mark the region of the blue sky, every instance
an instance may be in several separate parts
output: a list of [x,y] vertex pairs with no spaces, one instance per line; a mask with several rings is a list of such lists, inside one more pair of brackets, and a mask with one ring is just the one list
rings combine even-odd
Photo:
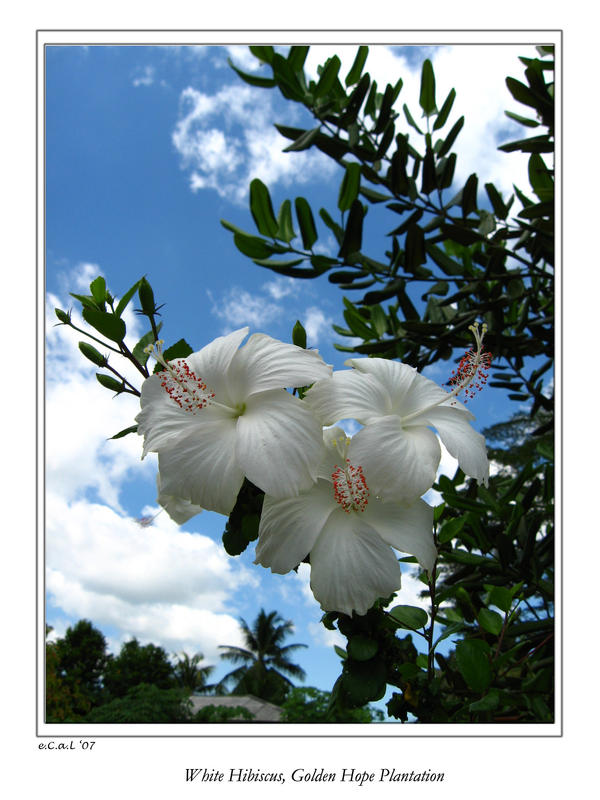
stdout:
[[[306,196],[314,207],[335,208],[340,175],[328,160],[313,152],[282,154],[286,142],[274,130],[273,121],[303,127],[304,114],[273,93],[245,86],[227,65],[228,56],[247,71],[257,66],[244,47],[54,46],[46,49],[46,285],[48,300],[46,412],[46,494],[47,619],[60,636],[76,620],[85,616],[106,634],[113,653],[130,637],[163,646],[169,652],[202,652],[222,675],[217,645],[241,643],[237,618],[253,619],[260,608],[277,611],[296,625],[292,640],[310,645],[297,659],[307,672],[306,684],[329,690],[340,670],[332,645],[343,641],[320,626],[321,612],[308,587],[308,568],[281,577],[253,564],[253,548],[234,560],[221,547],[224,517],[205,511],[179,528],[162,512],[151,527],[141,528],[134,518],[157,512],[154,455],[141,462],[141,442],[135,435],[111,442],[106,438],[131,424],[139,406],[133,397],[115,399],[95,381],[93,366],[81,357],[72,331],[54,326],[53,307],[71,308],[68,291],[83,292],[99,273],[117,297],[145,273],[162,304],[166,343],[184,337],[197,350],[216,336],[244,325],[287,341],[298,317],[327,362],[341,369],[344,356],[333,348],[332,323],[343,325],[341,292],[326,281],[291,281],[259,267],[237,252],[220,218],[252,231],[246,187],[257,176],[271,187],[275,207],[286,197]],[[496,146],[522,132],[503,115],[505,107],[518,111],[504,86],[504,77],[522,73],[516,56],[534,54],[530,46],[459,46],[395,48],[373,46],[366,66],[381,84],[401,76],[405,83],[399,101],[417,112],[420,64],[425,55],[433,60],[440,99],[454,86],[458,95],[452,119],[464,113],[468,120],[457,144],[459,181],[474,171],[507,194],[513,182],[527,190],[526,165],[518,156],[497,153]],[[478,429],[506,418],[514,409],[497,390],[488,390],[473,403]],[[408,573],[398,602],[416,602],[419,585]],[[132,344],[144,333],[138,316],[126,316]],[[307,61],[310,72],[330,49],[316,47]],[[356,48],[336,48],[348,69]],[[323,253],[334,247],[324,229],[320,229]],[[452,365],[448,364],[430,377],[446,381]],[[370,255],[386,245],[372,234]],[[445,457],[441,468],[453,472],[453,459]]]

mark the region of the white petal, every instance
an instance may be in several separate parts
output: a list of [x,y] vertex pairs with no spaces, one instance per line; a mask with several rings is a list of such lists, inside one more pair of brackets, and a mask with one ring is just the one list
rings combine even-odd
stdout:
[[240,399],[230,396],[227,380],[227,374],[230,369],[232,360],[243,340],[248,335],[249,327],[244,327],[229,334],[215,339],[199,351],[188,356],[185,360],[198,378],[204,381],[209,389],[215,393],[217,401],[229,405],[235,405]]
[[210,407],[199,410],[194,414],[181,408],[176,402],[171,399],[161,384],[162,379],[160,375],[154,375],[143,381],[140,400],[142,409],[136,418],[139,434],[144,436],[143,454],[142,459],[149,451],[156,452],[164,448],[173,446],[181,439],[192,435],[199,424],[215,417],[220,418],[224,415],[220,410]]
[[400,588],[401,577],[399,564],[392,550],[370,526],[353,513],[346,513],[340,509],[332,513],[310,553],[311,569],[311,589],[324,611],[339,611],[349,615],[354,611],[358,614],[365,614],[379,597],[386,597]]
[[293,496],[311,487],[317,478],[317,473],[324,451],[321,425],[307,405],[281,388],[252,395],[247,399],[245,412],[238,419],[236,447],[236,459],[249,480],[268,494],[278,498]]
[[403,363],[387,359],[375,358],[361,358],[357,359],[350,359],[344,362],[363,374],[373,376],[380,384],[386,388],[390,398],[390,405],[385,414],[400,413],[405,404],[405,398],[418,375],[415,368]]
[[232,510],[243,481],[244,472],[235,459],[236,421],[231,419],[216,419],[199,426],[175,445],[159,452],[159,471],[162,491],[185,499],[205,509],[228,515]]
[[459,465],[465,474],[476,479],[487,486],[489,471],[489,466],[484,436],[476,431],[468,421],[472,415],[467,416],[461,407],[439,406],[429,410],[425,416],[428,422],[436,428],[442,441],[452,456],[458,459]]
[[391,397],[386,387],[373,376],[350,370],[335,371],[331,378],[319,381],[306,393],[305,400],[312,408],[324,425],[330,425],[342,419],[353,418],[364,424],[374,418],[392,413]]
[[[412,384],[403,399],[396,412],[402,416],[415,415],[433,406],[444,402],[449,397],[449,393],[436,384],[435,382],[417,373]],[[421,421],[419,417],[414,417],[412,420],[427,424]]]
[[324,362],[316,350],[306,350],[291,344],[286,344],[264,334],[253,334],[248,341],[234,356],[228,378],[230,393],[240,395],[240,401],[253,394],[279,388],[302,387],[313,383],[317,380],[331,375],[332,368]]
[[343,466],[342,461],[344,460],[340,453],[340,449],[343,449],[348,439],[346,432],[341,428],[336,426],[323,430],[324,452],[323,457],[318,469],[318,477],[327,480],[331,485],[332,481],[332,474],[337,466]]
[[434,484],[437,468],[441,458],[441,449],[435,434],[427,428],[419,426],[403,429],[398,416],[394,415],[380,418],[364,427],[353,437],[349,450],[349,459],[355,467],[362,466],[367,485],[372,496],[376,495],[385,501],[406,502],[413,502],[428,490]]
[[200,513],[203,509],[199,506],[192,504],[189,500],[173,495],[166,494],[160,487],[160,476],[157,476],[157,482],[158,494],[157,501],[167,513],[171,519],[179,525],[182,525],[194,516]]
[[416,557],[421,565],[428,571],[432,571],[437,553],[434,542],[433,533],[433,508],[423,501],[419,500],[408,506],[402,506],[396,503],[385,503],[376,499],[371,499],[363,513],[364,521],[376,530],[383,540],[398,550]]
[[318,481],[312,488],[297,497],[276,499],[269,495],[265,496],[261,517],[255,563],[268,567],[275,573],[284,574],[295,568],[311,550],[330,514],[338,507],[333,495],[332,484],[325,481]]

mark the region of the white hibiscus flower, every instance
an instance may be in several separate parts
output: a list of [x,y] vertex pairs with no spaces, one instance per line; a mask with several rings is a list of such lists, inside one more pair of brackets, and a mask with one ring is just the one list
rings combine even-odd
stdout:
[[297,497],[278,499],[266,494],[263,505],[255,563],[271,568],[272,572],[283,574],[293,569],[310,553],[311,589],[324,611],[365,614],[378,597],[386,597],[400,588],[401,582],[400,566],[392,548],[414,555],[425,569],[432,571],[436,556],[433,534],[433,509],[420,499],[407,506],[394,502],[383,502],[371,489],[369,473],[357,459],[355,448],[356,436],[351,441],[340,427],[324,431],[326,455],[321,465],[317,483]]
[[141,392],[141,412],[137,415],[138,433],[144,436],[143,458],[149,451],[158,452],[161,492],[188,500],[195,505],[227,515],[231,512],[245,477],[264,491],[276,497],[294,495],[314,484],[323,449],[322,427],[310,408],[283,388],[305,386],[331,374],[331,367],[325,364],[317,352],[283,343],[263,334],[253,334],[242,348],[238,347],[250,330],[246,327],[214,340],[198,353],[166,363],[159,342],[155,349],[155,357],[166,369],[144,380]]

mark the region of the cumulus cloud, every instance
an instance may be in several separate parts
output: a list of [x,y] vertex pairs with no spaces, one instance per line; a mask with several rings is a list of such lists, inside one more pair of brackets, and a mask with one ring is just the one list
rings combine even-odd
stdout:
[[255,294],[235,285],[225,292],[217,302],[211,292],[207,292],[212,303],[212,313],[226,323],[222,333],[227,333],[248,324],[252,329],[260,329],[282,315],[283,307],[260,294]]
[[331,317],[326,316],[322,309],[313,305],[305,311],[303,318],[303,324],[305,328],[307,336],[307,341],[308,345],[317,345],[322,333],[329,332],[331,327],[332,321]]
[[155,67],[148,65],[138,71],[132,81],[134,87],[143,86],[150,86],[154,83],[155,77]]
[[172,135],[172,141],[181,158],[181,167],[189,171],[190,188],[194,191],[213,188],[221,197],[240,203],[246,197],[250,181],[257,176],[271,187],[280,182],[286,185],[302,183],[329,174],[335,167],[323,154],[303,152],[291,155],[281,152],[290,142],[279,134],[273,126],[274,117],[272,96],[259,89],[247,86],[232,84],[224,87],[214,94],[208,94],[190,86],[185,89],[180,96],[180,116]]

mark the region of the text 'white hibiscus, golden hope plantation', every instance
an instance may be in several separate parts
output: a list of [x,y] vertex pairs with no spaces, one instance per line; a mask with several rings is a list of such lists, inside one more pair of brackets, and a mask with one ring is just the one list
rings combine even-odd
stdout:
[[164,369],[144,381],[141,392],[141,412],[137,415],[138,433],[144,436],[143,458],[149,451],[158,452],[161,492],[188,500],[195,505],[227,515],[231,512],[245,477],[269,495],[281,498],[295,495],[314,484],[323,454],[322,426],[309,406],[283,388],[303,387],[331,375],[331,367],[325,364],[317,352],[281,342],[263,334],[254,334],[240,347],[250,329],[246,327],[215,340],[187,358],[166,362],[162,354],[161,343],[157,342],[151,351]]
[[349,440],[341,427],[324,430],[325,455],[320,467],[316,484],[296,497],[281,499],[265,494],[255,562],[271,568],[272,572],[283,574],[293,570],[310,553],[311,589],[324,611],[365,614],[378,598],[388,596],[400,588],[401,582],[400,566],[392,547],[416,557],[422,566],[429,571],[433,570],[436,554],[433,536],[433,509],[420,499],[408,505],[392,502],[385,502],[372,491],[369,474],[355,451],[357,436]]
[[318,381],[307,393],[305,399],[325,426],[353,417],[364,426],[353,438],[353,454],[369,477],[369,489],[384,500],[410,502],[425,493],[434,483],[441,456],[439,441],[431,428],[435,428],[447,449],[457,460],[465,474],[487,485],[489,468],[484,437],[470,425],[474,417],[457,398],[462,393],[469,397],[486,382],[490,356],[481,349],[486,326],[480,330],[476,324],[472,328],[478,349],[467,352],[451,379],[452,391],[448,392],[418,373],[415,368],[399,362],[377,358],[348,359],[345,363],[353,369],[334,372],[331,377]]

